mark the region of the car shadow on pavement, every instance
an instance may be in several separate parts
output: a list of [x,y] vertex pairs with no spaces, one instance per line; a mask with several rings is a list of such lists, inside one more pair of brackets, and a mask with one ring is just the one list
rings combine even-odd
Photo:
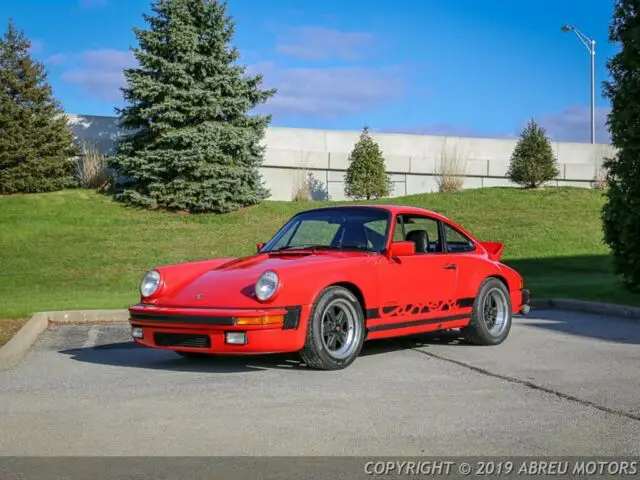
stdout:
[[640,320],[632,318],[613,318],[599,315],[576,312],[565,312],[557,310],[534,310],[528,316],[521,319],[514,319],[518,324],[528,328],[533,328],[580,337],[632,345],[640,345]]
[[218,373],[243,373],[271,369],[292,369],[301,367],[300,362],[295,355],[283,354],[239,356],[225,355],[214,355],[204,358],[185,358],[171,351],[147,348],[130,341],[100,345],[62,350],[58,352],[71,356],[73,360],[82,362],[120,367],[187,372]]
[[[286,369],[291,370],[308,369],[297,354],[223,355],[214,355],[204,358],[185,358],[171,351],[153,349],[139,345],[132,341],[125,341],[99,345],[59,350],[58,352],[69,356],[75,361],[119,367],[187,372],[212,373],[243,373],[274,369]],[[373,355],[380,355],[434,344],[458,345],[461,341],[458,334],[454,332],[443,332],[438,334],[425,334],[409,336],[393,339],[372,340],[365,342],[360,357],[362,358]]]

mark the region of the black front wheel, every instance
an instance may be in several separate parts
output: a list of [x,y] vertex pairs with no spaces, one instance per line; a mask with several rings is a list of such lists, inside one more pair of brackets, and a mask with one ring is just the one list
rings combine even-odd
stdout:
[[306,343],[300,354],[303,361],[308,367],[323,370],[336,370],[345,368],[355,361],[359,355],[365,339],[365,327],[363,310],[357,298],[347,289],[335,285],[324,290],[317,299],[312,309],[307,327]]
[[480,287],[473,306],[472,318],[470,324],[461,330],[467,340],[476,345],[497,345],[503,342],[509,335],[512,323],[512,306],[509,291],[502,281],[492,277],[485,280]]

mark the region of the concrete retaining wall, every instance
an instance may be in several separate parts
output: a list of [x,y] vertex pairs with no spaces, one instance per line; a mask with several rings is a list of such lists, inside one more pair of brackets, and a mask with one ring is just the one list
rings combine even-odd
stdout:
[[[477,188],[495,186],[514,186],[505,176],[517,139],[502,139],[371,133],[384,153],[387,169],[394,182],[394,196],[437,191],[439,174],[446,165],[459,165],[454,171],[460,173],[464,181],[464,188]],[[265,161],[261,170],[266,186],[270,189],[273,200],[291,200],[302,183],[307,183],[314,199],[344,200],[344,175],[348,165],[348,156],[361,133],[357,131],[340,131],[269,127],[264,142],[267,148]],[[555,142],[552,145],[559,163],[560,175],[550,184],[560,186],[578,186],[590,188],[600,174],[602,159],[613,153],[611,145]],[[94,142],[103,152],[108,153],[117,137],[122,134],[115,117],[104,117],[69,115],[73,130],[78,138]]]

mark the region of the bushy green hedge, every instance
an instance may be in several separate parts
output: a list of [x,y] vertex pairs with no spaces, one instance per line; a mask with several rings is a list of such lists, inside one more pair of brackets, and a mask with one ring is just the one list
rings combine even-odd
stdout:
[[637,1],[621,0],[616,3],[610,31],[610,42],[621,44],[621,50],[608,61],[607,65],[611,78],[605,85],[605,95],[612,101],[608,122],[613,144],[618,150],[617,154],[603,162],[607,177],[606,201],[603,207],[602,214],[604,237],[613,254],[615,271],[623,278],[626,285],[632,290],[640,290],[640,84],[637,80],[640,76],[640,14]]

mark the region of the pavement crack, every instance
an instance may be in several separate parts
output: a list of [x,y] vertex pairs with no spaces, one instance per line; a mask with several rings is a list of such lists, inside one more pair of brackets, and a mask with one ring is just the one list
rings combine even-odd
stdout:
[[506,381],[515,384],[523,385],[531,389],[554,395],[558,397],[584,406],[593,408],[603,412],[633,420],[640,421],[640,414],[636,414],[614,409],[600,405],[596,403],[536,384],[530,381],[524,380],[518,378],[492,372],[483,368],[438,354],[410,347],[409,350],[440,360],[448,362],[477,372],[488,376]]

